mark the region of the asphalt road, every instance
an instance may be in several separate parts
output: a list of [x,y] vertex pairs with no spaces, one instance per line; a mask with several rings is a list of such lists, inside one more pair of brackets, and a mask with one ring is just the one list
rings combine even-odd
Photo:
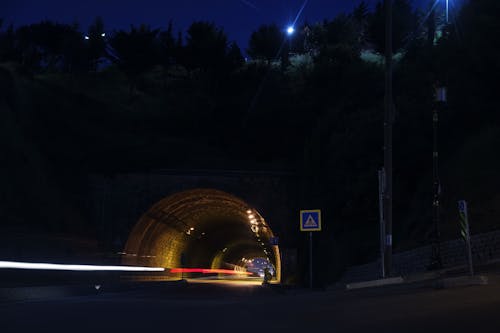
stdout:
[[191,283],[173,288],[158,287],[118,293],[101,293],[96,295],[32,301],[0,303],[0,332],[144,332],[148,330],[159,332],[383,332],[496,332],[500,332],[500,283],[484,286],[439,290],[425,288],[391,287],[352,291],[328,291],[284,290],[249,284],[227,283]]

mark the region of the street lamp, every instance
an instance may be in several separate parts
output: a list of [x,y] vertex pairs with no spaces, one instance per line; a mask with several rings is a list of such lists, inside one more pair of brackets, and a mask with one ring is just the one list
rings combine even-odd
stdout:
[[288,37],[288,56],[290,56],[291,50],[292,35],[295,33],[295,29],[293,25],[289,25],[286,30]]

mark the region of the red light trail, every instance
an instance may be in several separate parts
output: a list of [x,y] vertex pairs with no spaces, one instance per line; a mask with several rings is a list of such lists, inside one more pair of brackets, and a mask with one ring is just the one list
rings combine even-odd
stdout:
[[238,271],[226,269],[215,269],[195,268],[171,268],[169,273],[194,273],[211,274],[215,273],[216,274],[229,274],[238,275],[242,274],[247,275],[249,275],[253,274],[249,272]]

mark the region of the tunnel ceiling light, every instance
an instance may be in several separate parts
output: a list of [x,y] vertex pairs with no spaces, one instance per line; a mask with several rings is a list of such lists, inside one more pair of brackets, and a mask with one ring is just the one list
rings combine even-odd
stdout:
[[245,212],[247,212],[247,214],[251,214],[252,212],[253,211],[249,209]]
[[196,229],[193,227],[191,227],[190,230],[193,231]]
[[254,219],[256,217],[252,214],[250,214],[247,216],[251,219]]

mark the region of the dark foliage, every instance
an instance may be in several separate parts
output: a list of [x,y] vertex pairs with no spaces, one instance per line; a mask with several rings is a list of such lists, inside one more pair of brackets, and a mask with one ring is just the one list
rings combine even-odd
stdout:
[[[50,214],[39,204],[33,212],[20,209],[26,200],[35,202],[36,193],[50,193],[61,205],[76,206],[65,194],[72,192],[64,184],[92,172],[109,173],[176,167],[233,167],[292,169],[301,177],[301,205],[319,207],[326,211],[325,231],[318,238],[327,262],[332,264],[326,280],[331,279],[341,266],[375,258],[378,250],[378,221],[377,170],[382,166],[383,110],[383,65],[376,53],[384,51],[384,12],[381,1],[371,13],[363,2],[351,13],[304,27],[288,44],[282,31],[275,25],[262,25],[251,36],[247,52],[253,60],[246,63],[237,44],[229,42],[223,30],[212,23],[194,21],[184,36],[175,34],[171,22],[162,32],[143,25],[103,37],[103,21],[97,18],[85,38],[76,27],[47,21],[17,28],[5,27],[0,31],[1,84],[8,97],[2,100],[3,133],[2,148],[11,157],[4,163],[11,172],[4,172],[5,189],[19,188],[18,193],[4,202],[5,221],[30,220],[50,224],[50,228],[72,228],[61,222],[48,222]],[[500,2],[496,0],[469,1],[455,16],[453,24],[443,25],[437,14],[428,16],[426,22],[417,22],[427,16],[413,12],[407,0],[394,0],[394,49],[396,54],[394,85],[396,116],[394,131],[394,237],[397,248],[428,244],[431,230],[432,146],[432,117],[434,85],[448,86],[449,102],[441,111],[440,147],[443,203],[443,237],[456,238],[456,199],[470,200],[474,232],[498,228],[500,197],[498,193],[500,160],[496,151],[500,138],[500,118],[496,105],[500,67]],[[34,176],[32,192],[23,177],[31,172]],[[279,66],[273,66],[284,54],[293,55]],[[127,88],[131,89],[134,103],[126,103]],[[98,66],[105,53],[112,64]],[[45,176],[46,168],[63,178]],[[334,248],[346,255],[330,256]],[[23,165],[22,170],[15,170],[15,164]]]
[[272,24],[270,25],[262,25],[254,32],[251,35],[247,52],[252,58],[256,59],[260,59],[268,61],[268,62],[275,59],[279,59],[281,53],[279,53],[283,46],[284,42],[284,33],[280,30],[276,24]]

